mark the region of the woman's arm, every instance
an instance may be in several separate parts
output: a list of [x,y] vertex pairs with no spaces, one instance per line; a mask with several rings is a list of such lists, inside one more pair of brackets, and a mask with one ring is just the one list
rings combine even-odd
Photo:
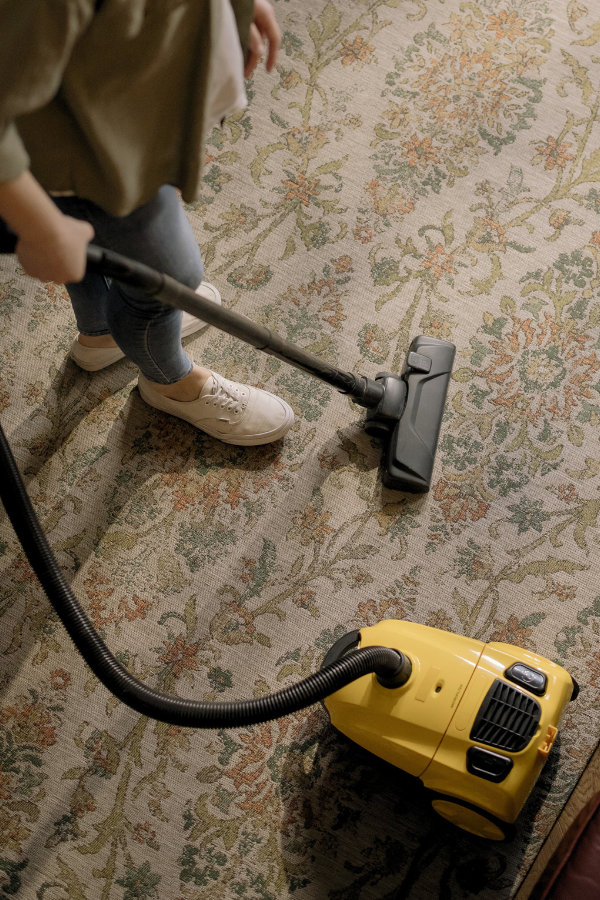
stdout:
[[44,281],[63,282],[81,280],[85,271],[85,250],[94,230],[87,224],[63,215],[29,171],[29,159],[14,123],[15,118],[45,105],[56,94],[74,45],[91,20],[94,12],[94,0],[18,0],[0,0],[0,171],[0,215],[18,235],[17,253],[21,264],[27,273]]

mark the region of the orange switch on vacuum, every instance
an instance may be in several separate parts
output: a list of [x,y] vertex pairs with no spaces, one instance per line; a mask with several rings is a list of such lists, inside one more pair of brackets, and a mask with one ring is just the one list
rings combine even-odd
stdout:
[[543,756],[547,756],[551,749],[556,736],[558,733],[558,729],[549,724],[544,741],[538,748],[538,753]]

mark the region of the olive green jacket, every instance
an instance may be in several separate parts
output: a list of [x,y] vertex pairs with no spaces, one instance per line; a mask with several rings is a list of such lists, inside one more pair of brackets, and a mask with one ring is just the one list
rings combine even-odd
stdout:
[[[188,203],[197,196],[201,177],[205,98],[208,84],[211,28],[218,19],[219,0],[0,0],[0,182],[17,178],[27,166],[48,192],[70,191],[91,200],[113,215],[125,215],[151,198],[163,183],[177,186]],[[231,0],[244,49],[252,18],[253,0]]]

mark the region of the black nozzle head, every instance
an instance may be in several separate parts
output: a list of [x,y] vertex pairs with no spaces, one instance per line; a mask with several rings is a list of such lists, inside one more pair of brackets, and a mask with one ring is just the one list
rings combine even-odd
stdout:
[[362,402],[369,408],[364,425],[366,432],[384,442],[382,482],[389,489],[419,493],[427,492],[430,488],[433,466],[456,348],[449,342],[422,335],[412,340],[401,376],[386,372],[378,373],[374,383],[384,391],[378,403]]
[[403,686],[408,680],[412,672],[412,664],[409,657],[399,651],[394,650],[392,651],[397,658],[389,665],[380,668],[375,672],[378,683],[383,687],[391,689]]

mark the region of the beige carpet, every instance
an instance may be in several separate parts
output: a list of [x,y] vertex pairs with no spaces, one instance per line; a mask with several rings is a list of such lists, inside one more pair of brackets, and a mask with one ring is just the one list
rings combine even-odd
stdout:
[[276,1],[285,37],[277,73],[255,77],[249,112],[235,117],[208,142],[204,195],[188,211],[213,280],[225,302],[340,366],[368,374],[400,368],[410,336],[424,332],[455,341],[458,351],[431,494],[418,498],[381,489],[378,446],[361,431],[359,409],[325,386],[213,330],[189,344],[193,356],[230,377],[266,386],[292,403],[298,422],[283,442],[264,448],[230,448],[146,406],[137,392],[135,367],[124,361],[99,374],[85,375],[66,358],[75,323],[64,290],[27,279],[9,258],[0,271],[0,401],[2,420],[55,554],[108,646],[137,677],[185,697],[234,700],[277,688],[313,671],[337,635],[385,617],[406,618],[477,638],[515,642],[564,664],[583,686],[511,845],[486,845],[454,831],[435,816],[413,780],[374,761],[330,730],[321,706],[269,725],[229,732],[189,732],[148,721],[115,702],[87,671],[41,592],[5,521],[1,533],[2,695],[0,703],[0,895],[34,900],[390,900],[505,900],[513,895],[598,741],[600,690],[598,518],[600,507],[600,217],[600,23],[591,3],[544,0]]

